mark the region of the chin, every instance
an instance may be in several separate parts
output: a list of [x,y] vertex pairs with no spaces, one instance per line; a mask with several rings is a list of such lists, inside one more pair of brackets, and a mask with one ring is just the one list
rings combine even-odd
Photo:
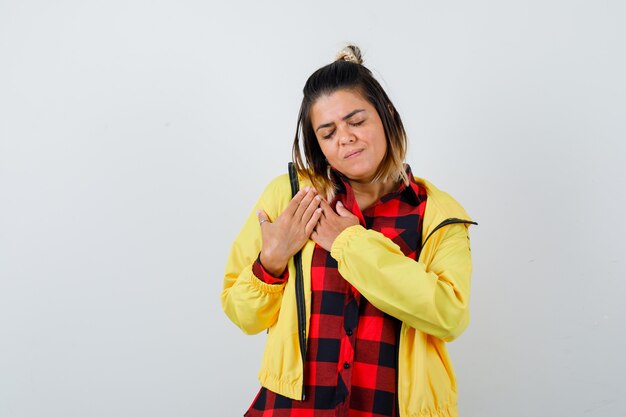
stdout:
[[368,181],[368,179],[370,179],[374,177],[374,173],[362,172],[356,172],[352,171],[354,172],[345,172],[344,174],[348,179],[356,181]]

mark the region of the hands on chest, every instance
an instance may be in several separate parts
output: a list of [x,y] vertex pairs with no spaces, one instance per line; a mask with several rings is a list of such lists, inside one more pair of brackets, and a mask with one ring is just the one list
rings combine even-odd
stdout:
[[261,228],[262,236],[262,248],[260,256],[261,262],[266,270],[273,275],[278,276],[284,271],[290,258],[302,248],[307,240],[311,239],[326,250],[330,251],[333,243],[337,236],[348,227],[359,224],[358,218],[354,215],[338,201],[335,211],[329,203],[319,196],[314,188],[306,187],[298,192],[293,198],[285,210],[272,222],[264,211],[260,210],[257,213]]

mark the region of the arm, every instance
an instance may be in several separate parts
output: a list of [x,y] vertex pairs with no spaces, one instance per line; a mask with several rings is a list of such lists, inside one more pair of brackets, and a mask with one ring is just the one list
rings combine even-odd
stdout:
[[386,313],[425,333],[450,341],[457,337],[467,327],[469,320],[468,306],[471,269],[471,259],[467,227],[461,224],[453,224],[442,228],[436,232],[445,234],[441,239],[435,239],[434,235],[422,250],[434,250],[431,262],[427,264],[415,261],[405,256],[397,245],[380,233],[357,226],[346,228],[332,244],[331,255],[338,261],[339,273],[375,306]]
[[[249,216],[232,246],[227,262],[224,275],[223,290],[221,294],[222,308],[231,321],[237,325],[245,334],[256,334],[271,326],[277,319],[285,283],[275,284],[268,284],[254,275],[253,268],[262,247],[261,231],[255,209]],[[267,197],[273,191],[268,188],[255,207],[261,208],[271,213],[271,209],[264,203]]]
[[232,246],[226,267],[223,289],[221,296],[222,306],[228,317],[247,334],[255,334],[273,325],[277,319],[288,274],[286,268],[290,259],[307,242],[314,227],[322,213],[318,208],[320,199],[314,189],[307,187],[301,190],[291,200],[291,188],[285,175],[273,181],[265,190]]

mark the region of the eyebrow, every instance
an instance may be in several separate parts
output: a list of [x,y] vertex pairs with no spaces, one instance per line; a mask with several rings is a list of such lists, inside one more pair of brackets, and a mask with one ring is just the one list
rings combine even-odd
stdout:
[[[346,120],[350,118],[356,114],[360,112],[364,112],[366,110],[364,109],[356,109],[348,114],[342,118],[342,120]],[[333,122],[328,123],[322,124],[317,127],[316,132],[321,129],[324,128],[329,127],[333,125]]]

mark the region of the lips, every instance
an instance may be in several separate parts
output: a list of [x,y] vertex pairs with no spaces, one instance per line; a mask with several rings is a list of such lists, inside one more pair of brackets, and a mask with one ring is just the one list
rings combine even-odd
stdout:
[[364,149],[356,149],[358,150],[353,150],[346,153],[343,158],[344,160],[353,158],[359,155],[363,150]]

